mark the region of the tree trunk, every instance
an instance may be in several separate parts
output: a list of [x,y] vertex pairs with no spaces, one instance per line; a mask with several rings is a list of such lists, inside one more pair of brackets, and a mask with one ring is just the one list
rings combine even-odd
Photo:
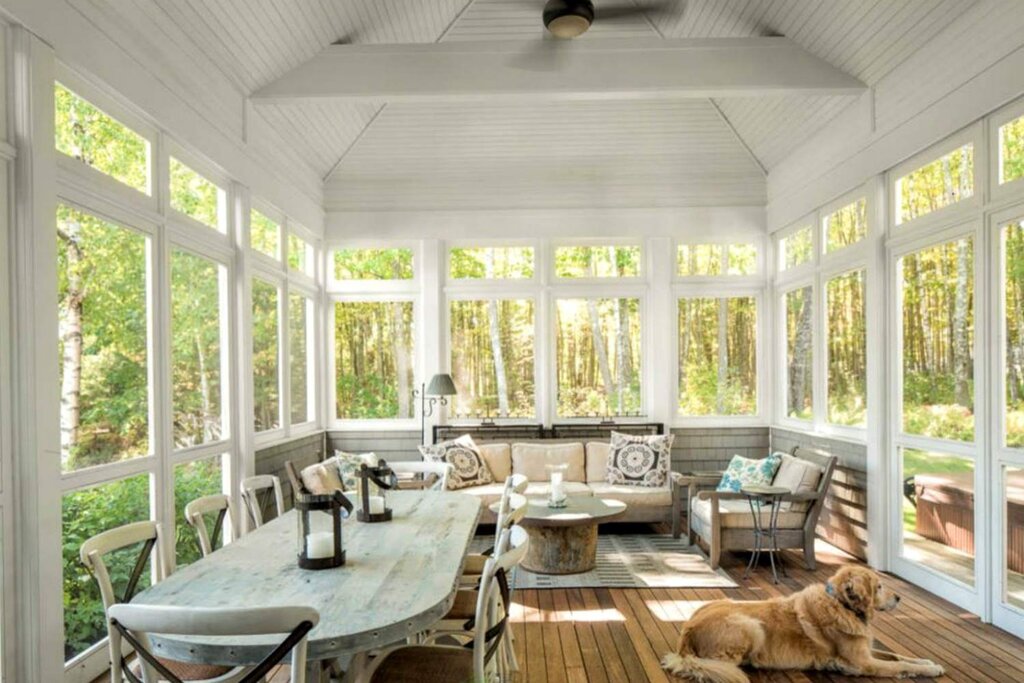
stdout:
[[970,342],[968,332],[968,319],[969,297],[968,284],[970,263],[967,239],[962,239],[957,242],[957,264],[953,322],[954,371],[955,381],[955,399],[958,405],[972,407],[970,383],[971,363]]
[[64,301],[59,331],[63,346],[60,425],[61,429],[61,457],[63,463],[67,463],[79,439],[81,382],[83,347],[83,337],[82,324],[85,287],[82,277],[81,224],[72,220],[63,223],[57,233],[66,246],[67,295]]
[[[498,416],[507,418],[509,414],[509,406],[507,382],[507,378],[502,348],[499,321],[498,301],[492,298],[488,303],[488,316],[490,340],[495,370],[498,405]],[[494,257],[492,249],[485,249],[485,277],[491,280],[494,276]]]
[[198,332],[194,337],[200,382],[200,387],[202,419],[203,443],[208,443],[216,438],[214,432],[215,420],[212,411],[211,389],[207,371],[202,341]]
[[597,358],[602,380],[607,398],[607,404],[606,412],[610,412],[615,399],[615,388],[612,378],[607,350],[601,328],[597,300],[592,298],[587,300],[588,311],[595,354]]
[[802,297],[802,304],[797,323],[796,335],[794,351],[794,362],[793,385],[791,389],[792,400],[791,411],[799,413],[803,411],[806,399],[805,388],[808,368],[806,360],[810,353],[812,333],[811,316],[812,307],[810,297],[805,293]]
[[[728,353],[727,321],[728,315],[728,298],[718,298],[717,315],[717,329],[718,359],[716,394],[716,414],[723,415],[726,411],[726,400]],[[726,274],[728,265],[728,249],[723,245],[721,249],[721,272]]]

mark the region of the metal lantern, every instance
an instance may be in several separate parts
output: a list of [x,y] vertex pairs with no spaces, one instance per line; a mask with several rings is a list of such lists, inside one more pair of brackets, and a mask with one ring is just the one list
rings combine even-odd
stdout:
[[[386,492],[397,487],[397,477],[384,460],[380,460],[376,466],[372,467],[362,464],[356,475],[360,478],[360,508],[357,512],[357,520],[365,522],[383,522],[392,520],[392,511],[387,505]],[[376,495],[371,495],[371,482],[376,488]]]
[[[349,517],[353,508],[352,504],[339,490],[329,495],[319,495],[297,494],[295,502],[298,521],[298,564],[300,568],[314,570],[327,569],[342,566],[345,562],[345,553],[342,542],[342,520]],[[324,519],[310,513],[323,512],[330,520],[329,525],[311,524],[313,520]]]

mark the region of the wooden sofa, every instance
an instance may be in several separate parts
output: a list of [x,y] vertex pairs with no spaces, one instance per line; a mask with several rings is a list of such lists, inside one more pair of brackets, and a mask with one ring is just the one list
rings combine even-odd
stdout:
[[[752,550],[754,546],[753,518],[746,497],[740,492],[697,490],[697,483],[691,483],[688,497],[690,504],[687,516],[687,531],[691,544],[699,539],[708,544],[711,567],[718,568],[722,550]],[[777,540],[780,549],[802,548],[807,567],[813,570],[816,566],[814,551],[817,523],[823,508],[837,461],[835,456],[806,448],[795,448],[791,456],[815,465],[822,472],[815,490],[783,497],[784,507],[779,516]]]

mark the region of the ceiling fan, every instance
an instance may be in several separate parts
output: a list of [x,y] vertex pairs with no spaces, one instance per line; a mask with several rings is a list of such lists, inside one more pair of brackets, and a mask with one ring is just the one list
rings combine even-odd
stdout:
[[596,19],[600,20],[622,18],[637,16],[651,18],[652,14],[664,11],[671,2],[656,2],[637,4],[629,1],[616,3],[612,2],[602,3],[596,9],[592,0],[548,0],[544,6],[542,16],[544,25],[551,35],[559,39],[570,39],[578,37],[587,31]]

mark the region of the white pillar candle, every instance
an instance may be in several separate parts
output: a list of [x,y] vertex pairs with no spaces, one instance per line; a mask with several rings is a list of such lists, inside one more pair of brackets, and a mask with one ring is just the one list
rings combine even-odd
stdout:
[[383,497],[379,496],[368,496],[369,512],[372,514],[383,514],[385,510],[385,502]]
[[306,538],[306,553],[308,558],[313,559],[319,559],[332,557],[334,552],[333,532],[312,532]]

